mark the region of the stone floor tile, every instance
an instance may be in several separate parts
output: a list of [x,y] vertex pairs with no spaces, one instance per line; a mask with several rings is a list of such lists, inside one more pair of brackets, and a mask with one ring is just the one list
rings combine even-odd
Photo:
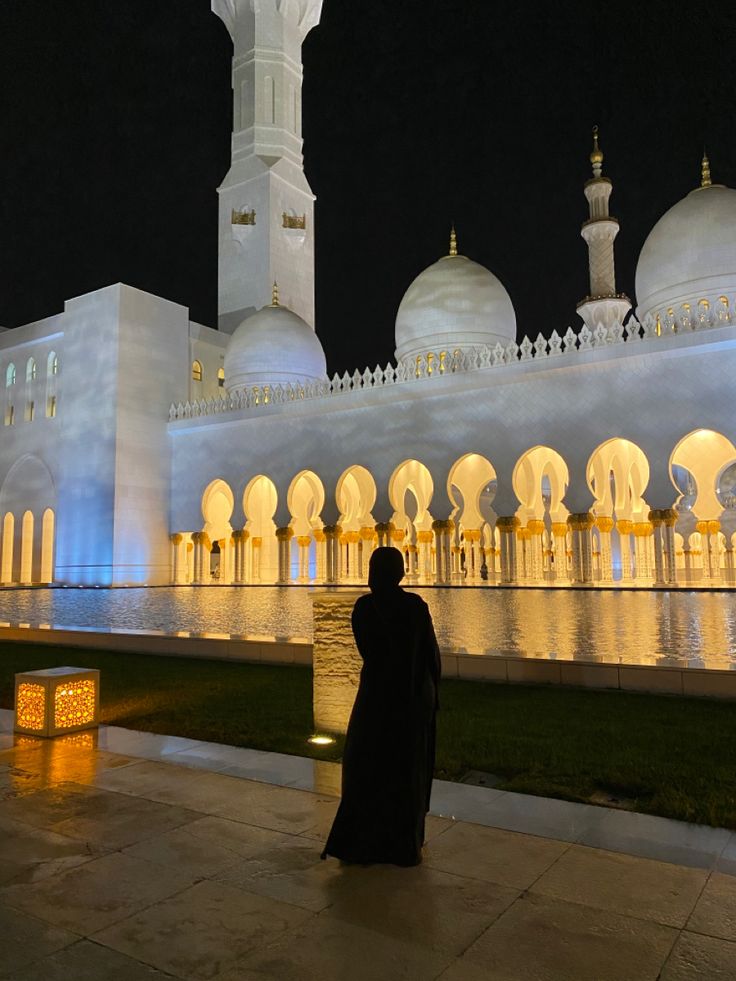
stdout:
[[180,807],[114,793],[104,792],[88,797],[86,806],[77,810],[72,816],[53,825],[53,831],[95,843],[110,849],[119,849],[149,837],[187,824],[199,818],[200,813]]
[[535,893],[566,900],[599,909],[635,916],[680,928],[684,926],[698,899],[708,876],[708,872],[580,846],[573,846],[533,885]]
[[569,848],[569,844],[466,823],[457,823],[427,845],[424,856],[425,865],[458,875],[485,880],[525,890]]
[[[459,877],[423,866],[408,869],[386,866],[338,866],[341,875],[331,878],[328,883],[333,903],[320,915],[346,921],[406,942],[457,956],[483,932],[519,895],[520,891],[499,885]],[[338,864],[332,858],[327,864]]]
[[173,753],[190,750],[200,745],[200,741],[184,737],[170,736],[138,731],[112,726],[100,726],[98,741],[99,748],[113,752],[145,759],[164,759]]
[[46,922],[37,918],[4,906],[0,906],[0,977],[16,976],[20,969],[49,954],[73,943],[79,939],[76,934],[53,926]]
[[94,801],[104,798],[104,792],[80,784],[61,782],[50,787],[0,801],[0,820],[4,817],[17,820],[36,827],[52,829],[60,823],[94,806]]
[[30,885],[12,885],[0,889],[0,902],[20,911],[29,913],[55,925],[87,936],[191,885],[195,879],[187,873],[168,869],[119,853],[114,853],[92,861],[82,866]]
[[[474,817],[471,810],[458,811],[457,817],[470,822],[573,843],[600,818],[600,809],[592,806],[508,792],[502,794],[478,810],[478,818]],[[483,788],[474,788],[482,794],[489,792]]]
[[269,848],[278,848],[284,843],[293,840],[293,836],[240,823],[212,817],[206,817],[163,834],[148,838],[125,849],[124,853],[171,868],[185,869],[194,876],[208,878],[233,867],[244,859]]
[[705,869],[712,869],[732,835],[728,830],[684,823],[651,815],[598,808],[599,820],[580,835],[578,843],[593,847],[635,855],[659,861]]
[[44,958],[25,970],[13,975],[13,981],[172,981],[172,974],[165,975],[151,967],[108,948],[86,940],[82,940],[67,948]]
[[307,837],[291,836],[255,854],[250,858],[231,865],[216,875],[216,881],[260,895],[287,902],[315,912],[321,911],[332,903],[331,882],[336,877],[340,878],[340,869],[337,863],[320,860],[321,843]]
[[720,939],[683,932],[677,942],[660,976],[659,981],[732,981],[736,976],[736,944]]
[[448,956],[348,923],[320,916],[285,934],[279,941],[250,955],[236,967],[218,976],[217,981],[348,981],[434,981],[448,961]]
[[96,941],[176,976],[194,981],[206,981],[228,970],[251,952],[273,941],[284,932],[300,925],[312,915],[294,906],[206,880],[95,935]]
[[458,981],[465,977],[460,966],[466,963],[481,967],[492,981],[635,981],[655,981],[678,935],[674,928],[529,893],[521,898],[470,947],[454,969],[450,970],[443,981]]
[[717,873],[712,873],[687,923],[688,930],[736,942],[736,877]]
[[9,819],[0,817],[0,886],[12,883],[29,883],[85,863],[101,855],[104,850],[95,845]]

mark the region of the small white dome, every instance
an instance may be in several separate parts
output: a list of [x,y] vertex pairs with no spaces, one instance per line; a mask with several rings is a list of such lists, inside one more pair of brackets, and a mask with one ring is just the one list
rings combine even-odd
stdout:
[[697,188],[675,205],[657,222],[644,243],[638,262],[636,274],[637,315],[641,321],[649,315],[661,317],[664,323],[668,316],[680,323],[684,304],[690,304],[695,319],[699,302],[705,300],[712,306],[724,295],[732,306],[736,289],[736,190],[717,185]]
[[450,255],[441,259],[419,275],[408,289],[400,305],[396,320],[396,357],[398,361],[412,360],[421,354],[470,349],[486,345],[492,348],[498,342],[505,346],[516,339],[516,317],[510,298],[502,283],[486,268],[461,255]]
[[283,385],[321,381],[326,380],[326,359],[320,342],[312,328],[299,316],[284,306],[272,305],[263,308],[243,321],[234,332],[228,344],[224,360],[225,386],[231,392],[265,385]]

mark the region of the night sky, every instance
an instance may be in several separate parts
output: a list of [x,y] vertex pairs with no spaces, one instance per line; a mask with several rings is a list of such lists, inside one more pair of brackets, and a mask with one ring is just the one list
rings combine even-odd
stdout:
[[[393,355],[395,310],[413,277],[447,251],[449,224],[455,219],[461,252],[487,266],[503,281],[515,305],[520,337],[580,326],[574,306],[588,291],[586,249],[578,231],[588,212],[581,186],[589,176],[590,128],[600,125],[605,173],[613,179],[612,213],[622,222],[616,245],[618,288],[633,296],[636,257],[655,220],[698,183],[703,144],[707,145],[714,181],[736,186],[736,6],[719,2],[498,3],[485,0],[325,0],[321,24],[305,42],[304,132],[306,173],[317,196],[317,328],[332,371],[384,363]],[[119,280],[184,304],[195,320],[215,327],[217,311],[217,187],[229,167],[231,123],[230,39],[204,0],[0,0],[0,324],[10,328],[60,311],[64,300]]]

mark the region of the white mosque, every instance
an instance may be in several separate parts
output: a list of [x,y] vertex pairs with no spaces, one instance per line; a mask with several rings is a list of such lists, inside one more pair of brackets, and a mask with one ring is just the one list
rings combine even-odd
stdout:
[[596,133],[585,192],[590,216],[581,228],[590,256],[590,294],[576,307],[583,325],[561,336],[540,323],[519,343],[512,299],[493,273],[461,254],[453,230],[448,253],[410,283],[396,317],[396,362],[330,378],[314,322],[314,198],[303,172],[301,128],[302,42],[320,20],[322,0],[212,0],[212,8],[228,28],[234,44],[232,165],[220,188],[219,331],[191,322],[185,307],[120,284],[72,299],[55,316],[0,334],[0,382],[3,401],[0,434],[0,581],[3,585],[42,583],[89,585],[364,582],[371,549],[389,541],[405,553],[409,583],[445,585],[736,586],[736,412],[736,191],[712,182],[707,159],[698,186],[663,215],[644,243],[636,273],[637,308],[616,291],[613,248],[619,222],[608,213],[611,191]]

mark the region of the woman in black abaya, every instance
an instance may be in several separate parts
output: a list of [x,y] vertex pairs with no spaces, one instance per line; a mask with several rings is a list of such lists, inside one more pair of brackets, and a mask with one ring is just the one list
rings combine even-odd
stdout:
[[393,548],[378,548],[371,556],[368,583],[371,593],[358,599],[351,618],[356,644],[363,661],[359,687],[347,730],[343,762],[341,802],[323,853],[353,863],[391,863],[404,866],[420,864],[426,813],[429,807],[435,752],[435,721],[440,673],[439,652],[428,607],[420,597],[406,592],[398,586],[405,573],[402,553]]

